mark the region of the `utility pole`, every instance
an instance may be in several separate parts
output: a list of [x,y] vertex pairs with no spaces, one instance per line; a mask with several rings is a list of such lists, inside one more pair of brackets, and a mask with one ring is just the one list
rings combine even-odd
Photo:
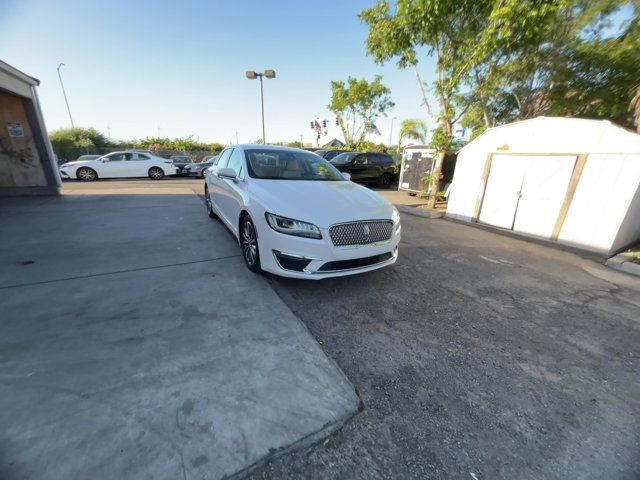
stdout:
[[239,131],[235,130],[236,144],[239,144],[238,137],[238,132]]
[[57,68],[57,72],[61,86],[66,106],[68,113],[70,119],[71,127],[74,128],[74,124],[71,113],[66,93],[62,78],[61,76],[60,69],[63,66],[67,66],[63,63],[60,63]]

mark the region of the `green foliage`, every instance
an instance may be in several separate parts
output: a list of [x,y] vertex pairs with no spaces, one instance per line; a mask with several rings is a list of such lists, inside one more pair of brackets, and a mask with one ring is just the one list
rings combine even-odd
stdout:
[[60,129],[52,132],[49,137],[54,151],[61,159],[74,160],[78,155],[92,153],[101,148],[107,147],[118,146],[109,140],[105,135],[93,128],[87,128],[76,127],[74,128]]
[[354,145],[363,141],[370,127],[378,116],[384,116],[387,110],[395,106],[390,97],[390,90],[382,82],[382,77],[378,75],[370,83],[365,79],[348,78],[346,83],[342,81],[331,81],[332,97],[328,108],[336,115],[338,123],[344,136],[346,144]]
[[219,153],[226,146],[216,142],[209,144],[199,142],[195,140],[190,135],[189,137],[172,139],[159,137],[148,137],[144,139],[131,141],[133,148],[142,148],[157,152],[163,151],[178,152],[184,152],[184,153],[200,151],[207,151],[213,153]]
[[[615,0],[567,0],[562,2],[554,2],[552,10],[544,10],[532,34],[513,44],[498,45],[496,49],[474,68],[473,74],[467,80],[471,93],[469,97],[474,103],[465,114],[462,124],[474,129],[474,137],[487,127],[542,115],[575,116],[598,119],[609,119],[631,128],[637,114],[633,108],[628,112],[634,89],[639,80],[638,67],[640,63],[640,25],[637,14],[638,0],[630,2]],[[611,23],[617,8],[629,2],[633,8],[633,16],[614,36],[604,37],[602,32],[613,27]]]

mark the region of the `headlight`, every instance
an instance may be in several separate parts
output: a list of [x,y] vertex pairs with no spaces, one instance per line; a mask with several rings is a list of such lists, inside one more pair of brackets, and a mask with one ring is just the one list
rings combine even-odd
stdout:
[[266,220],[272,229],[281,233],[298,236],[317,239],[321,239],[322,236],[318,227],[310,223],[279,216],[269,213],[265,213]]
[[395,225],[399,223],[400,219],[400,215],[396,207],[393,207],[392,220],[394,224]]

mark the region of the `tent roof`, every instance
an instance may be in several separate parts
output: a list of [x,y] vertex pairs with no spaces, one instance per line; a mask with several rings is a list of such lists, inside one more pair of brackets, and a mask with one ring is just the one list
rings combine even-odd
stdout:
[[489,152],[499,151],[519,153],[640,153],[640,135],[616,125],[606,120],[595,120],[575,118],[551,117],[538,117],[488,129],[475,139],[460,149],[459,153],[479,149]]

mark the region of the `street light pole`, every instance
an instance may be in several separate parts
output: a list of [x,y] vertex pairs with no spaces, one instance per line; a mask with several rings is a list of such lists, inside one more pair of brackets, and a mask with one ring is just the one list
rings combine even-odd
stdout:
[[390,147],[392,142],[392,137],[394,121],[397,117],[392,117],[391,121],[391,125],[390,129],[388,146]]
[[66,106],[70,120],[72,128],[74,128],[74,124],[71,113],[66,93],[62,78],[61,76],[60,69],[63,66],[67,66],[63,63],[60,63],[57,68],[57,72],[61,86]]
[[270,78],[276,78],[275,70],[266,70],[260,73],[253,71],[246,71],[246,77],[251,80],[259,78],[260,82],[261,111],[262,125],[262,136],[263,144],[266,144],[264,112],[263,84],[263,77]]

